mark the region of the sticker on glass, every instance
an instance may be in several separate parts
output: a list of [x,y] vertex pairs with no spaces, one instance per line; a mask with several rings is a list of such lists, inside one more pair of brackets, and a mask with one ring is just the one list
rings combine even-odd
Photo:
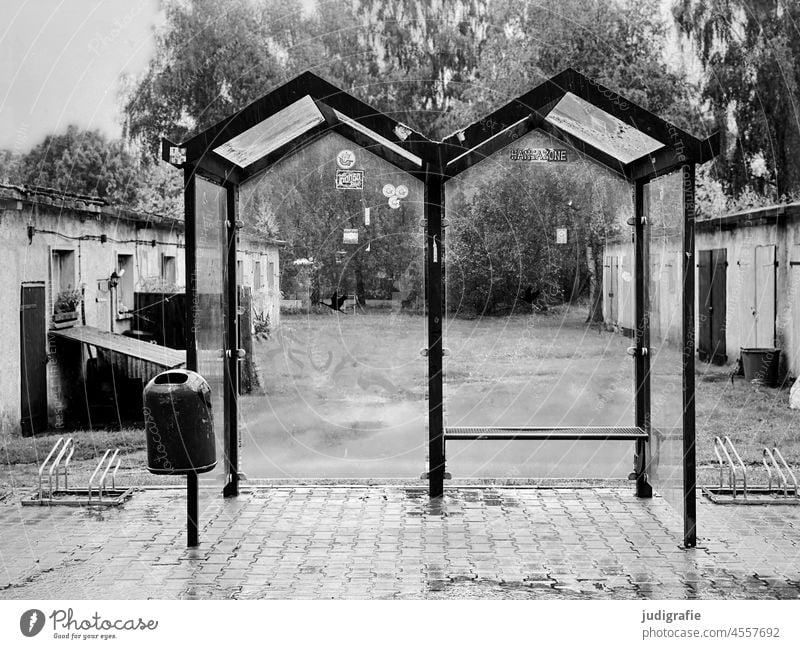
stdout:
[[340,151],[337,155],[336,159],[338,166],[344,169],[350,169],[355,163],[355,156],[353,151],[345,149]]

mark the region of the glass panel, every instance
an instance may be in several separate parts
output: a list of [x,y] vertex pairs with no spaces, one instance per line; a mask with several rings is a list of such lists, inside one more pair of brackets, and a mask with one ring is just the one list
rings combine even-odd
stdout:
[[[621,296],[615,296],[615,309],[603,322],[603,250],[607,245],[630,246],[631,191],[627,184],[602,166],[589,161],[542,132],[533,131],[446,183],[446,282],[447,300],[445,414],[447,426],[633,426],[633,364],[626,352],[633,323],[631,252],[614,252]],[[634,445],[629,442],[489,442],[448,442],[448,469],[454,477],[545,478],[624,477],[630,472]],[[597,299],[596,320],[587,323],[592,297]]]
[[566,132],[607,153],[624,163],[630,162],[646,154],[661,148],[664,144],[571,93],[567,93],[545,119]]
[[324,118],[309,95],[304,97],[214,149],[216,153],[241,167],[245,167],[292,141],[313,127],[323,122]]
[[194,316],[198,366],[197,370],[211,385],[215,435],[217,439],[217,469],[211,474],[203,474],[208,477],[221,476],[224,472],[223,454],[224,444],[224,361],[222,355],[225,334],[224,319],[224,282],[225,224],[227,217],[226,189],[196,176],[195,204],[196,242],[195,250],[197,299],[194,304]]
[[648,217],[646,231],[649,247],[650,349],[651,415],[652,428],[650,449],[651,461],[648,470],[651,483],[658,493],[679,510],[683,512],[683,463],[682,328],[683,252],[682,175],[677,173],[654,180],[645,189],[645,213]]
[[[426,344],[422,242],[423,184],[336,133],[329,133],[240,187],[240,213],[245,225],[240,233],[238,256],[242,263],[242,292],[250,294],[251,337],[252,381],[249,391],[240,396],[241,465],[248,478],[418,478],[424,470],[427,445],[426,359],[418,353]],[[257,287],[254,275],[256,264],[265,282]]]

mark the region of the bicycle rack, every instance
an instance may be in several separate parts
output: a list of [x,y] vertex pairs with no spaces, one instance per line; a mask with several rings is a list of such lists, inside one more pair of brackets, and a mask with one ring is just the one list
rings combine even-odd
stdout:
[[773,469],[780,478],[780,484],[783,490],[784,497],[788,497],[790,490],[787,479],[787,474],[792,481],[793,489],[793,496],[798,497],[798,484],[797,479],[791,470],[777,447],[770,449],[765,447],[762,456],[762,462],[767,472],[768,478],[768,488],[772,491]]
[[[719,504],[737,504],[754,505],[787,504],[791,505],[800,504],[800,494],[797,478],[777,447],[762,449],[762,463],[767,475],[767,486],[747,486],[747,469],[734,445],[727,435],[722,438],[716,436],[713,449],[719,464],[719,484],[715,486],[702,486],[702,492],[713,502]],[[741,471],[741,489],[737,484],[737,471]],[[727,469],[728,485],[725,484],[725,475]]]
[[[60,437],[54,444],[38,471],[38,489],[28,497],[21,500],[22,505],[38,505],[105,506],[121,504],[133,494],[134,488],[117,488],[116,483],[116,476],[121,464],[120,449],[107,449],[99,461],[89,480],[87,489],[69,488],[69,466],[75,451],[75,446],[73,438]],[[60,480],[63,475],[63,488],[60,488]],[[47,479],[45,483],[45,472]]]
[[[74,447],[73,438],[69,438],[59,437],[40,466],[38,472],[38,498],[42,501],[46,496],[48,500],[52,500],[54,491],[53,486],[53,475],[55,472],[55,491],[58,491],[59,475],[63,470],[65,489],[68,483],[68,466],[74,452]],[[47,491],[44,490],[44,473],[49,463],[50,465],[47,475]],[[61,465],[62,459],[65,463]]]
[[[727,463],[731,498],[735,499],[737,495],[736,478],[736,470],[740,467],[742,474],[742,494],[744,499],[747,499],[747,481],[746,468],[739,454],[728,435],[721,439],[717,435],[714,439],[714,451],[720,464],[720,477],[719,488],[724,489],[723,478],[723,468],[724,464],[718,450],[721,450],[724,455]],[[731,457],[731,452],[738,463],[738,467]]]
[[107,449],[89,480],[88,487],[88,499],[91,504],[94,487],[94,480],[98,473],[103,470],[102,474],[96,485],[99,499],[102,500],[104,491],[108,492],[106,483],[109,471],[116,461],[116,466],[111,475],[112,485],[112,489],[115,490],[115,476],[120,466],[121,460],[119,456],[119,449],[116,449],[106,463],[106,459],[112,451]]

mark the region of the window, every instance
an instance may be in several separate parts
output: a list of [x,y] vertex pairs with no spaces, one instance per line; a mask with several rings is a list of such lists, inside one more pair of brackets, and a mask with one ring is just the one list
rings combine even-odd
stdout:
[[253,286],[255,291],[261,290],[262,286],[262,279],[261,262],[257,260],[254,264],[254,284]]
[[161,254],[161,278],[164,283],[171,286],[176,284],[176,259],[174,255]]
[[52,250],[52,284],[55,295],[63,291],[67,291],[76,288],[75,273],[75,256],[74,251],[68,250]]
[[132,312],[134,307],[134,270],[133,255],[127,254],[117,254],[117,266],[118,284],[116,290],[116,298],[117,310],[119,315],[128,314]]
[[274,290],[274,263],[270,260],[267,267],[267,286],[268,290]]
[[237,261],[236,277],[236,281],[237,285],[243,285],[243,260],[239,259]]

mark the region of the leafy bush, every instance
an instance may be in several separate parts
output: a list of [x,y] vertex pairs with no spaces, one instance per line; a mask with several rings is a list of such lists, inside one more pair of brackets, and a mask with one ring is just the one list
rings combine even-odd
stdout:
[[58,292],[54,307],[54,313],[67,313],[76,311],[82,300],[82,292],[78,289],[69,289]]
[[253,322],[254,332],[254,337],[258,340],[267,341],[270,337],[271,333],[269,313],[263,312],[264,313],[254,312],[254,318]]

